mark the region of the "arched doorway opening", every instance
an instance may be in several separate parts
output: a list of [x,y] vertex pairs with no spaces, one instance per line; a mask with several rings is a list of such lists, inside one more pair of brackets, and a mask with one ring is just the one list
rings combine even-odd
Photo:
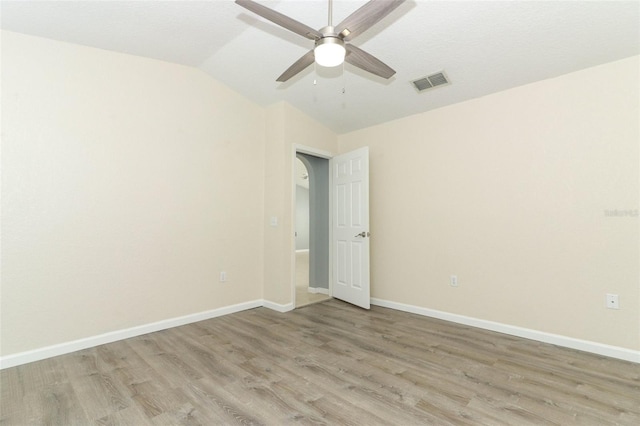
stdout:
[[296,308],[329,299],[329,282],[330,278],[329,259],[329,160],[302,153],[296,153],[295,194],[296,202],[295,275],[296,279],[295,304]]

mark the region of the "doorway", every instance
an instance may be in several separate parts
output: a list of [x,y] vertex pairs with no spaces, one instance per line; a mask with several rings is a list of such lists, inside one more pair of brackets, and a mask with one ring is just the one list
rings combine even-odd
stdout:
[[296,152],[295,167],[295,265],[295,307],[297,308],[330,299],[329,283],[330,279],[329,258],[330,213],[329,204],[329,160],[304,153]]

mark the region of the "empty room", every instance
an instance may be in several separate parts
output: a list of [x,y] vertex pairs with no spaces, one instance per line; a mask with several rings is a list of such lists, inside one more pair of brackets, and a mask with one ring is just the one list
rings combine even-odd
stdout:
[[640,1],[217,0],[209,1],[0,1],[0,189],[0,423],[8,425],[282,425],[286,424],[367,425],[638,425],[640,415]]

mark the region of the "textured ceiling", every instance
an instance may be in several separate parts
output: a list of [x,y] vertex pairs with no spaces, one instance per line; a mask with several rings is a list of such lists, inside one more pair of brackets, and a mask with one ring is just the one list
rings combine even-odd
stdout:
[[[313,46],[313,42],[289,32],[252,14],[229,0],[210,1],[1,1],[0,8],[3,29],[198,67],[235,90],[262,105],[284,100],[317,119],[338,133],[342,133],[630,56],[640,54],[640,1],[442,1],[408,0],[374,27],[353,40],[353,44],[376,56],[398,72],[392,79],[386,81],[347,65],[335,69],[309,68],[286,83],[278,83],[274,80],[290,65]],[[316,29],[327,24],[327,2],[314,0],[259,1]],[[446,72],[453,84],[418,94],[409,81],[442,70]],[[335,0],[334,5],[334,24],[340,21],[367,1]]]

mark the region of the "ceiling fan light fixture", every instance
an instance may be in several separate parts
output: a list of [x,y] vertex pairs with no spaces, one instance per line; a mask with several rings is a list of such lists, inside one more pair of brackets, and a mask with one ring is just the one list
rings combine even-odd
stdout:
[[315,41],[314,49],[308,51],[279,76],[276,81],[285,82],[314,63],[323,67],[335,67],[344,63],[346,58],[351,65],[388,80],[395,74],[394,70],[372,55],[350,43],[357,36],[379,22],[406,0],[370,0],[334,27],[332,23],[333,0],[328,0],[328,25],[322,29],[316,30],[290,17],[263,5],[253,0],[234,0],[237,4],[285,29],[311,40]]
[[324,67],[333,67],[343,64],[346,52],[343,41],[337,37],[324,37],[317,41],[314,50],[314,56],[317,64]]

